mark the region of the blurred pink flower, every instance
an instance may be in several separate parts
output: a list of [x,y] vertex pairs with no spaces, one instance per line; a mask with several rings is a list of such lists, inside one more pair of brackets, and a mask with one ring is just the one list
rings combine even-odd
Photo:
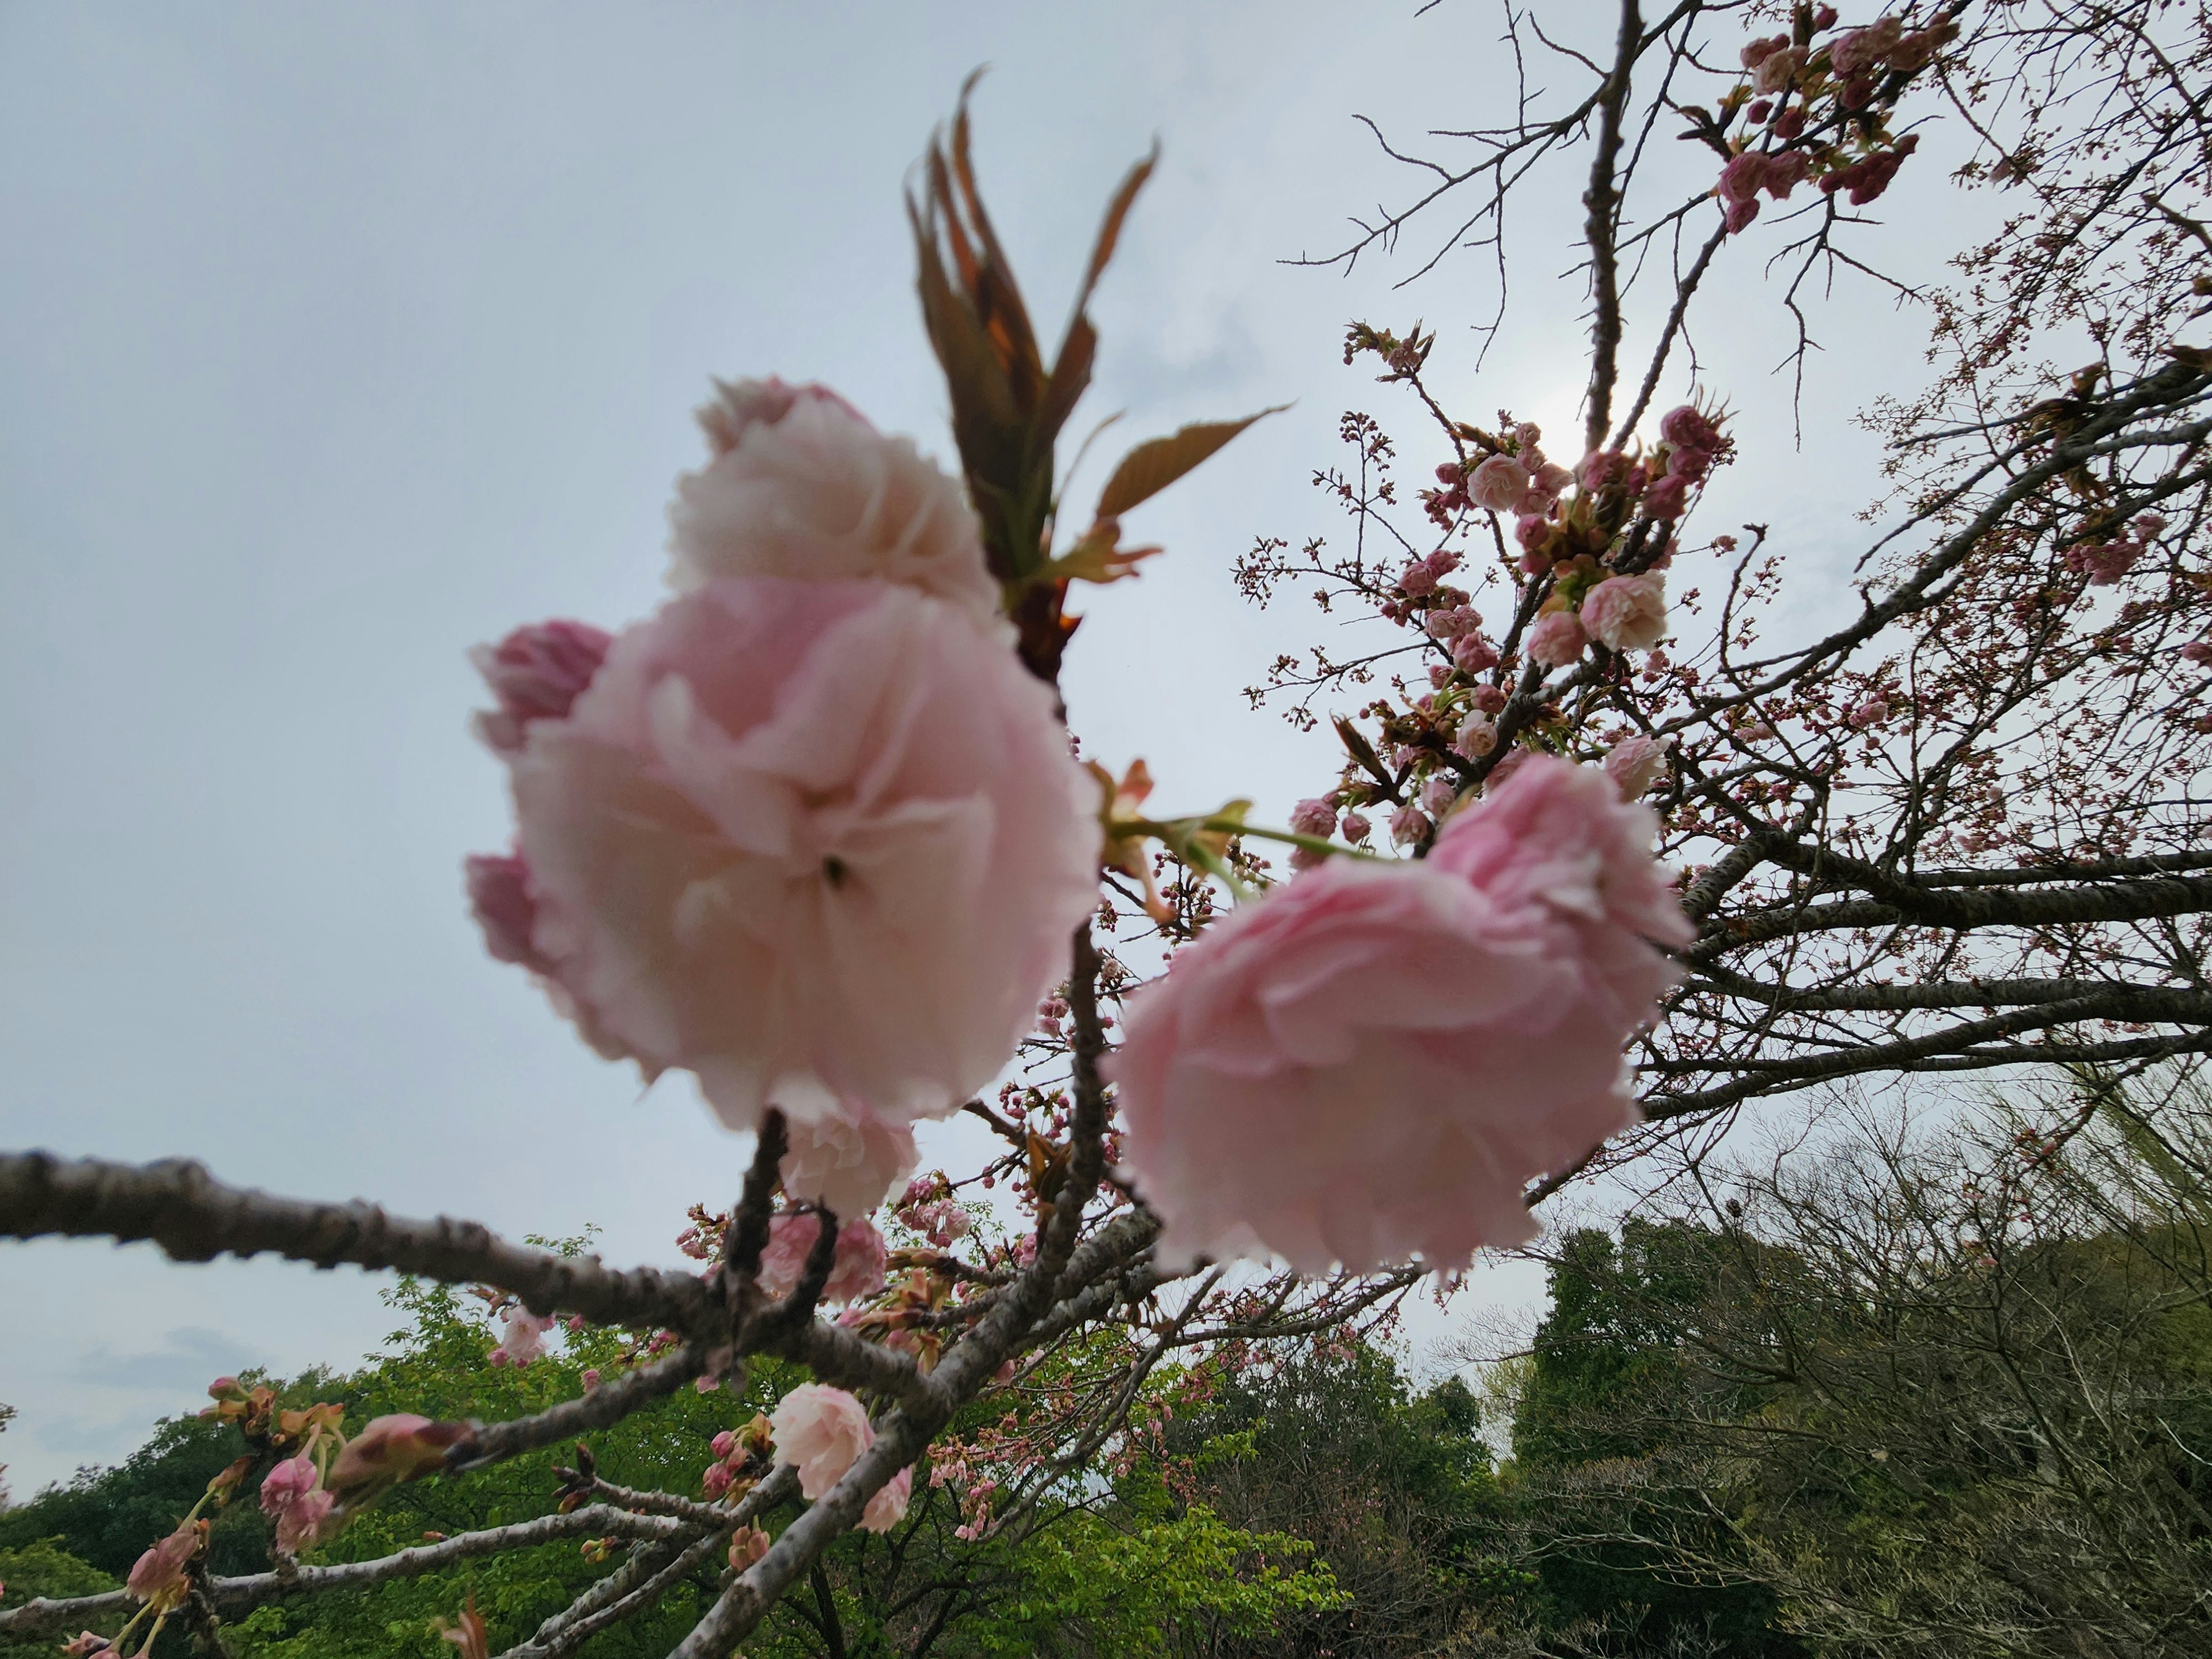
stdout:
[[1887,15],[1866,27],[1846,32],[1836,37],[1829,47],[1831,70],[1838,77],[1847,77],[1879,66],[1882,59],[1900,44],[1904,36],[1902,19]]
[[305,1454],[277,1462],[264,1478],[259,1492],[259,1504],[264,1516],[275,1519],[296,1501],[318,1486],[319,1475],[313,1459]]
[[1613,779],[1624,799],[1639,799],[1667,775],[1667,747],[1662,742],[1638,733],[1624,738],[1609,750],[1603,759],[1603,770]]
[[[842,1303],[873,1294],[884,1287],[887,1251],[880,1233],[868,1219],[859,1218],[841,1224],[834,1249],[832,1268],[823,1293],[824,1302]],[[813,1212],[780,1213],[771,1219],[769,1243],[763,1253],[758,1278],[762,1290],[774,1298],[786,1297],[798,1286],[808,1256],[820,1234],[820,1221]]]
[[319,1489],[303,1493],[277,1516],[274,1539],[278,1550],[295,1554],[317,1542],[329,1521],[336,1501],[332,1492]]
[[1563,610],[1540,615],[1528,630],[1525,647],[1531,659],[1546,667],[1562,667],[1580,659],[1588,640],[1582,623],[1574,611]]
[[892,1186],[910,1176],[919,1158],[910,1125],[893,1121],[848,1097],[816,1119],[789,1118],[787,1123],[787,1149],[779,1170],[785,1191],[796,1200],[820,1202],[843,1218],[862,1217],[876,1209]]
[[1587,633],[1611,649],[1620,651],[1650,648],[1663,636],[1668,627],[1663,579],[1655,574],[1610,577],[1596,584],[1584,597],[1580,611],[1581,623]]
[[1346,842],[1355,846],[1365,842],[1371,832],[1371,824],[1364,816],[1357,812],[1347,812],[1343,817],[1340,827],[1342,836]]
[[508,1308],[501,1314],[502,1336],[490,1356],[495,1364],[510,1364],[522,1368],[544,1354],[543,1336],[554,1324],[552,1318],[538,1316],[519,1304]]
[[1718,447],[1720,434],[1711,420],[1692,404],[1683,404],[1672,409],[1661,417],[1659,427],[1660,434],[1669,445],[1711,451]]
[[876,1436],[860,1401],[842,1389],[807,1382],[796,1387],[783,1397],[769,1420],[776,1463],[796,1466],[802,1494],[811,1501],[825,1494],[873,1443]]
[[1392,815],[1389,826],[1393,844],[1402,847],[1415,845],[1426,836],[1431,827],[1430,821],[1419,807],[1411,804],[1400,806]]
[[912,1482],[911,1467],[901,1470],[871,1498],[858,1524],[861,1529],[885,1534],[906,1515],[910,1502]]
[[1456,812],[1424,862],[1387,866],[1336,861],[1235,911],[1178,953],[1168,974],[1133,998],[1123,1044],[1109,1062],[1128,1128],[1126,1155],[1164,1223],[1162,1258],[1273,1253],[1303,1271],[1374,1268],[1417,1254],[1436,1268],[1464,1266],[1479,1245],[1522,1241],[1534,1232],[1520,1198],[1526,1181],[1570,1163],[1634,1117],[1620,1050],[1676,976],[1646,937],[1680,945],[1691,934],[1649,849],[1657,823],[1648,809],[1626,803],[1603,773],[1544,756],[1527,761],[1510,786]]
[[1328,801],[1318,799],[1307,799],[1295,803],[1289,817],[1289,827],[1294,833],[1319,837],[1327,837],[1334,834],[1337,827],[1337,814],[1334,806]]
[[999,586],[987,568],[978,526],[958,481],[919,454],[909,439],[884,436],[836,394],[819,386],[791,386],[773,380],[718,383],[716,399],[698,411],[714,454],[703,468],[680,477],[671,510],[671,585],[689,592],[720,577],[776,577],[823,580],[872,578],[909,585],[966,611],[978,624],[994,632],[1000,628]]
[[198,1524],[185,1523],[142,1553],[126,1577],[125,1589],[132,1596],[161,1612],[181,1605],[187,1593],[189,1564],[202,1545],[204,1536]]
[[950,1110],[999,1070],[1031,1023],[1036,1001],[1060,975],[1066,937],[1096,900],[1097,787],[1070,756],[1050,691],[962,611],[902,585],[723,578],[708,582],[622,635],[567,720],[537,720],[511,765],[529,900],[532,964],[567,994],[586,1032],[636,1059],[647,1074],[686,1066],[726,1124],[751,1129],[770,1103],[809,1123],[837,1118],[854,1097],[895,1123]]

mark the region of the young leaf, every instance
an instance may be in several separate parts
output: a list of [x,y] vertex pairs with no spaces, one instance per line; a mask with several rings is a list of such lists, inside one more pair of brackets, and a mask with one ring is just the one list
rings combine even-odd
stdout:
[[1121,460],[1104,488],[1095,514],[1098,519],[1115,518],[1152,496],[1202,463],[1256,421],[1289,406],[1278,404],[1237,421],[1193,423],[1173,434],[1139,444]]

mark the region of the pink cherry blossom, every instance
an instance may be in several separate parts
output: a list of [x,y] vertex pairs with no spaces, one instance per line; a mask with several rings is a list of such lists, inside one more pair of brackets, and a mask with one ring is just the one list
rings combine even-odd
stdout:
[[1421,597],[1433,592],[1440,579],[1428,567],[1425,561],[1417,561],[1408,566],[1400,575],[1398,585],[1401,592],[1410,597]]
[[864,1407],[852,1394],[824,1384],[800,1384],[785,1395],[769,1420],[776,1463],[796,1466],[802,1495],[811,1501],[825,1494],[874,1443],[875,1434]]
[[918,453],[910,440],[884,436],[835,394],[820,386],[744,381],[717,386],[717,398],[699,412],[714,454],[705,467],[680,477],[671,509],[671,585],[688,592],[720,577],[778,577],[828,580],[870,578],[909,585],[962,609],[987,630],[1000,628],[999,586],[986,567],[979,528],[958,482]]
[[1829,49],[1831,72],[1840,77],[1850,76],[1879,66],[1882,59],[1900,44],[1905,34],[1901,19],[1887,15],[1869,26],[1841,33],[1832,42]]
[[495,1364],[511,1364],[518,1367],[525,1367],[544,1354],[543,1336],[556,1322],[550,1317],[538,1316],[519,1304],[507,1309],[501,1316],[502,1336],[492,1356]]
[[2077,544],[2063,550],[2063,558],[2069,569],[2088,574],[2092,586],[2110,586],[2117,584],[2148,550],[2148,544],[2123,538],[2100,544]]
[[1319,837],[1327,837],[1334,834],[1337,827],[1337,812],[1333,804],[1324,799],[1309,799],[1295,803],[1289,817],[1289,827],[1294,833]]
[[[860,1217],[841,1224],[834,1250],[831,1273],[823,1291],[823,1301],[841,1304],[873,1294],[884,1287],[887,1251],[880,1234],[871,1222]],[[789,1295],[799,1285],[806,1261],[820,1233],[820,1219],[811,1212],[781,1213],[771,1219],[769,1243],[763,1252],[757,1280],[765,1294],[779,1299]]]
[[474,647],[470,657],[495,696],[498,708],[476,715],[475,731],[495,752],[510,753],[521,748],[527,724],[538,719],[563,719],[602,664],[613,637],[600,629],[577,621],[555,620],[517,629],[495,645]]
[[1430,819],[1416,806],[1409,804],[1400,807],[1393,813],[1389,824],[1390,835],[1394,845],[1403,847],[1418,844],[1428,833],[1431,827]]
[[1891,711],[1889,703],[1884,699],[1878,696],[1869,698],[1852,709],[1847,717],[1848,723],[1853,729],[1862,729],[1886,721]]
[[1434,819],[1441,822],[1450,811],[1459,798],[1456,781],[1450,775],[1440,774],[1431,778],[1424,787],[1420,799],[1422,807]]
[[1369,820],[1361,813],[1349,812],[1344,815],[1340,828],[1346,842],[1357,846],[1366,842],[1371,833],[1371,826]]
[[1495,722],[1487,716],[1478,713],[1471,713],[1462,720],[1453,744],[1454,751],[1464,758],[1472,761],[1489,753],[1496,747],[1498,736]]
[[911,1174],[919,1158],[912,1128],[908,1123],[895,1121],[848,1097],[820,1116],[809,1120],[792,1119],[787,1123],[787,1149],[779,1170],[786,1193],[797,1200],[819,1202],[843,1218],[862,1217],[877,1208],[891,1187]]
[[1769,55],[1789,47],[1790,35],[1784,33],[1754,40],[1740,49],[1740,61],[1743,68],[1754,70]]
[[1122,1045],[1109,1061],[1128,1130],[1126,1154],[1164,1224],[1161,1256],[1273,1253],[1309,1273],[1337,1263],[1362,1272],[1416,1254],[1437,1268],[1463,1266],[1479,1245],[1524,1240],[1534,1231],[1520,1199],[1524,1182],[1570,1163],[1634,1117],[1620,1049],[1676,975],[1645,937],[1681,945],[1690,933],[1649,852],[1656,822],[1648,809],[1624,803],[1604,774],[1543,756],[1527,762],[1511,786],[1455,813],[1425,862],[1389,866],[1334,862],[1237,909],[1178,953],[1168,974],[1133,998]]
[[1670,473],[1656,481],[1645,493],[1642,507],[1647,517],[1656,521],[1671,521],[1680,518],[1685,510],[1690,479],[1681,473]]
[[1786,90],[1805,69],[1808,54],[1804,48],[1785,47],[1769,53],[1761,58],[1753,70],[1753,90],[1759,94],[1771,96]]
[[1637,733],[1622,739],[1607,752],[1603,762],[1603,770],[1613,779],[1624,799],[1636,799],[1644,795],[1667,775],[1667,747],[1663,742]]
[[187,1595],[189,1563],[200,1548],[204,1536],[196,1524],[183,1525],[142,1553],[127,1575],[125,1587],[131,1595],[161,1611],[180,1606]]
[[1577,661],[1582,655],[1588,640],[1582,623],[1574,611],[1561,610],[1540,616],[1528,630],[1525,644],[1529,659],[1546,667],[1562,667]]
[[1480,629],[1482,619],[1480,614],[1469,605],[1457,605],[1431,611],[1425,618],[1425,628],[1431,637],[1446,642],[1455,641]]
[[1659,427],[1660,434],[1668,444],[1678,447],[1711,450],[1718,447],[1720,433],[1711,420],[1692,404],[1683,404],[1672,409],[1661,417]]
[[318,1489],[303,1493],[277,1516],[274,1540],[278,1550],[295,1554],[317,1542],[328,1524],[337,1499],[330,1491]]
[[905,1516],[910,1502],[912,1482],[911,1467],[902,1469],[871,1498],[858,1524],[863,1529],[880,1534],[887,1532]]
[[2200,666],[2212,667],[2212,635],[2182,645],[2179,653],[2183,659]]
[[1646,649],[1657,643],[1668,629],[1663,578],[1653,574],[1609,577],[1595,585],[1584,597],[1579,615],[1584,630],[1612,650]]
[[304,1454],[276,1463],[264,1478],[259,1492],[259,1504],[264,1516],[276,1519],[289,1507],[319,1485],[319,1474],[313,1460]]
[[1470,675],[1481,673],[1496,665],[1501,659],[1495,644],[1480,634],[1469,632],[1462,635],[1453,642],[1452,652],[1454,665],[1460,672]]
[[1484,789],[1486,796],[1498,793],[1515,773],[1530,759],[1531,750],[1516,746],[1510,749],[1497,761],[1485,780]]
[[1530,490],[1531,480],[1528,472],[1512,457],[1498,454],[1491,456],[1474,469],[1468,480],[1468,495],[1475,505],[1489,510],[1510,514],[1520,513]]
[[685,1066],[726,1124],[749,1130],[769,1103],[811,1123],[836,1117],[856,1098],[895,1123],[951,1110],[997,1073],[1027,1030],[1037,998],[1060,975],[1066,937],[1096,899],[1097,787],[1070,756],[1049,690],[961,611],[907,586],[874,582],[718,578],[623,634],[567,720],[537,720],[512,763],[520,855],[527,868],[533,964],[563,991],[586,1032],[635,1058],[648,1074]]

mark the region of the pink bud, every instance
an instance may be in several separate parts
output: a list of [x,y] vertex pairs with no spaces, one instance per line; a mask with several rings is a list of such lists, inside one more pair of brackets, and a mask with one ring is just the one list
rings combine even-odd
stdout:
[[1654,483],[1644,494],[1643,511],[1646,517],[1657,521],[1670,521],[1680,518],[1685,508],[1690,480],[1680,474],[1670,473]]
[[1468,633],[1459,637],[1453,644],[1454,662],[1460,671],[1469,675],[1480,674],[1496,665],[1501,658],[1494,644],[1478,633]]
[[496,645],[476,647],[470,657],[495,694],[499,708],[477,716],[477,734],[496,752],[512,755],[522,747],[528,723],[541,719],[565,719],[577,696],[587,687],[606,655],[613,636],[580,621],[555,620],[517,629]]
[[1340,827],[1344,838],[1350,844],[1358,845],[1366,842],[1371,832],[1371,826],[1369,820],[1363,815],[1355,811],[1345,813]]
[[580,1374],[580,1382],[585,1391],[588,1392],[597,1388],[601,1381],[601,1372],[596,1368],[586,1368]]

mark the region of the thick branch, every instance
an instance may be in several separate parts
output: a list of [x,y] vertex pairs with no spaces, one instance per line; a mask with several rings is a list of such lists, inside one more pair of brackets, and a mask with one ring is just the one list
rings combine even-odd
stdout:
[[171,1160],[140,1166],[91,1159],[64,1161],[44,1152],[0,1154],[0,1236],[30,1238],[50,1235],[151,1242],[178,1261],[205,1262],[226,1253],[244,1257],[270,1252],[327,1269],[344,1262],[368,1269],[394,1268],[447,1284],[488,1283],[512,1291],[536,1313],[574,1312],[595,1323],[695,1328],[708,1322],[710,1302],[699,1279],[651,1268],[613,1272],[592,1256],[571,1257],[508,1243],[479,1224],[441,1217],[429,1222],[394,1217],[363,1200],[335,1205],[287,1199],[218,1182],[197,1162]]

